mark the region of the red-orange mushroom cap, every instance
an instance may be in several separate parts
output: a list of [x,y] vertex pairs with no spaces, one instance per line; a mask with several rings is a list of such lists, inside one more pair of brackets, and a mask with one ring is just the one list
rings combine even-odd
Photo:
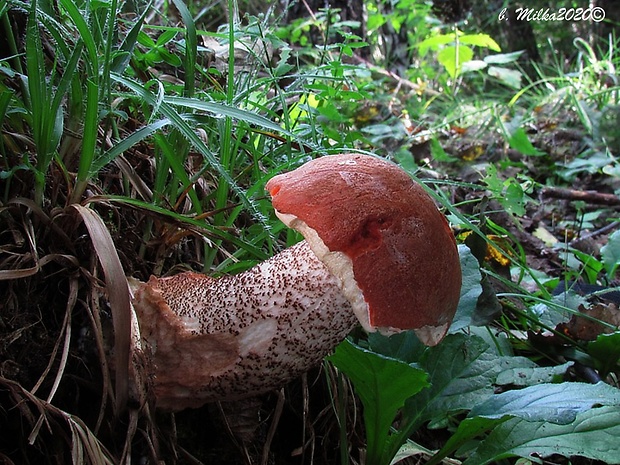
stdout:
[[303,234],[313,251],[340,280],[342,291],[351,303],[362,326],[369,331],[379,330],[386,333],[413,328],[425,344],[434,345],[443,338],[453,318],[460,297],[461,271],[456,242],[445,218],[439,211],[430,196],[404,171],[393,163],[375,157],[357,154],[341,154],[316,159],[291,172],[275,176],[266,185],[276,212],[285,224]]

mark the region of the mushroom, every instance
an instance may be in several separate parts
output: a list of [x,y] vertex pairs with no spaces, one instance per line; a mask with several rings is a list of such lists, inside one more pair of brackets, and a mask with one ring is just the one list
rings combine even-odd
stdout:
[[278,217],[288,226],[302,233],[304,240],[245,272],[216,279],[190,272],[133,284],[133,303],[139,326],[139,344],[143,349],[157,408],[177,410],[219,400],[236,400],[264,393],[279,387],[321,361],[359,322],[368,331],[380,331],[387,334],[412,328],[424,343],[434,346],[444,337],[454,314],[460,294],[461,274],[456,243],[446,220],[423,189],[395,164],[375,157],[356,154],[341,154],[315,159],[291,172],[275,176],[266,185]]

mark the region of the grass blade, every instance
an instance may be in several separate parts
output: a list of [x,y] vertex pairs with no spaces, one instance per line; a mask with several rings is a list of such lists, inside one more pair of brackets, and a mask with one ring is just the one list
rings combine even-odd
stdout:
[[[258,219],[267,229],[268,226],[267,221],[252,202],[242,190],[234,181],[229,173],[206,145],[194,130],[185,120],[165,99],[159,106],[159,111],[164,116],[168,118],[174,126],[201,154],[217,173],[220,178],[220,182],[224,181],[230,185],[235,193],[254,218]],[[158,103],[155,96],[144,88],[141,84],[120,75],[113,74],[112,78],[128,88],[144,99],[147,104],[154,106]]]
[[88,183],[90,173],[92,172],[91,166],[95,156],[95,152],[97,144],[98,130],[99,89],[98,83],[96,79],[89,78],[86,82],[87,93],[86,96],[86,110],[83,128],[82,147],[76,184],[71,198],[73,202],[78,202],[82,195]]
[[172,0],[178,10],[186,27],[185,34],[185,55],[184,59],[185,79],[184,93],[186,97],[193,97],[195,86],[194,71],[196,66],[197,48],[197,35],[196,28],[193,17],[184,2],[180,0]]
[[141,142],[163,128],[172,123],[168,118],[164,118],[147,125],[137,130],[133,133],[113,146],[94,161],[90,168],[90,176],[93,176],[99,172],[104,166],[113,161],[120,155],[135,145]]

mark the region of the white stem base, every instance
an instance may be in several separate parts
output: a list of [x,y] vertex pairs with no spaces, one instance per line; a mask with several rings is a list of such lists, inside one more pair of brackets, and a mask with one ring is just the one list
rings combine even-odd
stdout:
[[239,399],[267,392],[283,385],[318,363],[350,332],[357,322],[350,304],[341,292],[337,280],[314,254],[304,241],[243,273],[216,279],[190,272],[166,278],[151,277],[148,283],[140,283],[134,287],[134,306],[140,326],[140,336],[158,409],[174,410],[199,406],[210,401]]

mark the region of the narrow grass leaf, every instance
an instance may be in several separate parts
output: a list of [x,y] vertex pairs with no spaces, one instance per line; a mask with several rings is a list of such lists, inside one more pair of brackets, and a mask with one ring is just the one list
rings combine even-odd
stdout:
[[[165,101],[160,104],[159,110],[165,117],[169,118],[175,127],[201,154],[205,159],[214,169],[220,177],[220,182],[224,181],[230,185],[235,193],[254,218],[261,222],[266,227],[268,227],[267,219],[258,210],[252,201],[245,194],[234,181],[229,173],[193,129],[187,123],[182,116],[177,112]],[[155,97],[142,86],[135,82],[122,76],[114,74],[112,78],[133,91],[153,107],[156,102]]]
[[137,130],[125,138],[118,142],[100,156],[91,164],[90,171],[90,176],[93,176],[101,170],[106,165],[114,161],[117,157],[137,144],[143,141],[172,122],[168,118],[164,118],[153,122]]
[[193,18],[185,3],[180,0],[173,0],[173,2],[180,14],[186,29],[185,32],[185,49],[184,64],[185,74],[184,95],[187,97],[193,97],[195,85],[194,72],[196,67],[197,47],[197,37],[196,26]]
[[252,244],[243,240],[221,228],[215,227],[201,220],[190,217],[159,206],[148,203],[143,201],[122,196],[103,196],[101,197],[92,197],[87,200],[92,203],[99,201],[119,203],[139,209],[151,212],[153,214],[160,215],[170,221],[177,222],[185,227],[194,229],[230,243],[250,254],[261,262],[269,257],[266,253]]
[[83,125],[82,142],[82,147],[76,183],[72,197],[72,202],[78,202],[82,195],[86,187],[91,171],[91,166],[94,159],[98,135],[99,86],[98,80],[90,77],[86,81],[86,111]]
[[[191,199],[196,213],[203,213],[200,202],[193,187],[193,183],[190,179],[185,169],[184,163],[184,157],[179,156],[176,150],[177,148],[172,145],[169,138],[165,137],[159,132],[154,137],[156,143],[159,148],[166,159],[166,170],[158,169],[158,174],[162,174],[161,180],[164,181],[166,180],[162,177],[167,175],[168,168],[172,169],[175,176],[182,185],[182,192],[178,192],[174,192],[173,197],[167,200],[172,203],[176,203],[181,193],[186,191]],[[158,184],[156,181],[156,192],[161,192],[158,188]]]
[[130,61],[141,30],[144,24],[147,15],[151,10],[151,6],[154,0],[150,0],[143,8],[143,12],[133,23],[122,42],[119,48],[113,56],[110,67],[110,73],[122,74],[125,70]]
[[59,2],[66,11],[78,30],[81,39],[84,43],[87,51],[88,59],[86,62],[89,68],[88,74],[94,79],[97,79],[99,71],[99,61],[98,57],[97,46],[91,31],[91,28],[85,19],[88,18],[88,11],[82,12],[72,0],[59,0]]
[[52,36],[54,40],[55,50],[56,54],[66,58],[71,55],[70,47],[75,41],[76,34],[68,29],[68,25],[60,22],[53,16],[49,14],[41,8],[37,12],[37,17],[41,25],[45,27],[46,31]]
[[49,148],[51,142],[50,117],[50,105],[45,64],[40,34],[38,29],[37,12],[38,5],[37,0],[33,0],[28,21],[26,35],[26,63],[29,100],[31,109],[33,138],[37,149],[37,165],[39,182],[45,182],[40,180],[46,170],[51,158],[50,153],[54,150]]
[[542,155],[546,155],[546,153],[539,150],[532,144],[523,128],[519,127],[513,133],[509,135],[508,141],[511,147],[525,155],[538,156]]
[[230,105],[212,102],[207,102],[195,99],[190,99],[182,97],[174,97],[170,96],[165,98],[166,102],[175,106],[182,106],[187,108],[191,108],[220,116],[229,117],[238,120],[280,133],[292,138],[296,138],[294,134],[287,131],[274,122],[260,115],[250,111],[241,109]]

